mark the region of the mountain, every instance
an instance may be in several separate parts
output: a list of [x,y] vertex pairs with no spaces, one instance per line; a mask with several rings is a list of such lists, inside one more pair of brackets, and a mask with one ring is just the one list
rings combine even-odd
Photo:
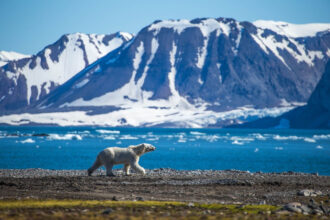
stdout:
[[241,125],[234,127],[251,128],[285,128],[308,129],[330,129],[330,60],[326,66],[325,71],[322,76],[322,77],[308,101],[307,105],[300,107],[294,109],[280,116],[274,118],[270,117],[251,122]]
[[266,21],[246,22],[239,22],[233,19],[223,18],[207,19],[157,21],[141,30],[133,39],[95,62],[31,106],[28,114],[0,117],[0,123],[18,124],[41,123],[71,125],[144,126],[198,127],[216,126],[220,127],[228,124],[239,123],[267,116],[276,116],[291,109],[296,105],[306,102],[318,82],[330,56],[330,24],[315,24],[297,25],[281,22]]
[[21,54],[16,52],[10,51],[0,51],[0,67],[5,65],[6,64],[11,61],[18,60],[24,58],[30,57],[30,55]]
[[38,100],[75,75],[75,74],[106,54],[120,46],[131,39],[132,35],[120,32],[115,34],[107,35],[85,34],[79,33],[63,35],[60,39],[53,44],[49,45],[37,54],[32,56],[8,62],[6,65],[0,68],[0,111],[3,112],[11,110],[21,110],[26,106],[34,103]]

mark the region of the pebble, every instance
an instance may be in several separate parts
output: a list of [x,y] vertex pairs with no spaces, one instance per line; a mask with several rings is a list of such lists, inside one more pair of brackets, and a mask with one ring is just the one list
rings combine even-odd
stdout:
[[312,214],[320,215],[325,214],[327,215],[328,214],[328,210],[324,206],[320,205],[320,206],[313,200],[312,199],[310,203],[308,206],[300,203],[298,202],[293,202],[285,205],[281,210],[282,211],[287,211],[291,212],[300,213],[307,215]]
[[110,208],[106,209],[102,212],[103,215],[107,215],[113,212],[114,211]]
[[140,196],[136,197],[136,201],[144,201],[144,198],[142,197],[138,197]]
[[287,210],[280,210],[276,212],[276,214],[283,215],[290,215],[288,214],[292,213]]
[[297,202],[293,202],[288,204],[287,204],[283,207],[285,211],[286,210],[291,212],[295,212],[300,213],[302,212],[301,207],[302,206],[301,203]]
[[302,213],[305,214],[310,214],[312,210],[307,206],[306,205],[302,205],[301,208]]
[[190,202],[188,203],[188,207],[194,207],[195,206],[194,203]]
[[299,196],[303,196],[310,197],[308,196],[312,197],[321,196],[322,194],[322,192],[321,191],[317,191],[310,189],[305,189],[298,191],[297,195]]

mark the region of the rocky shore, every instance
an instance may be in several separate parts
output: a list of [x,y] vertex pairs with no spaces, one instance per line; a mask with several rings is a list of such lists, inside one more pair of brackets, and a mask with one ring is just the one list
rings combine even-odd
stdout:
[[89,177],[84,170],[56,170],[34,169],[15,170],[3,169],[0,172],[0,193],[1,201],[11,200],[34,199],[38,200],[55,199],[101,200],[122,201],[175,201],[188,203],[235,205],[240,206],[251,205],[269,205],[279,207],[276,213],[281,214],[288,214],[293,213],[329,217],[330,203],[330,177],[311,174],[289,172],[279,173],[255,173],[233,170],[218,171],[208,170],[194,170],[188,171],[168,169],[161,169],[147,170],[146,175],[133,174],[126,177],[121,170],[115,170],[116,177],[106,177],[104,170],[99,170]]

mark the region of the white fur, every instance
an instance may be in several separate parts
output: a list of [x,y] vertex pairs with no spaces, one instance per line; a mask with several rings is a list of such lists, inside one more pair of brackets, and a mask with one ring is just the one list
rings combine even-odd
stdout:
[[114,176],[112,171],[112,167],[117,164],[124,164],[124,170],[127,176],[130,174],[130,167],[140,173],[145,174],[145,169],[138,164],[140,157],[145,153],[156,150],[156,148],[150,144],[143,143],[135,146],[130,146],[126,148],[112,147],[107,148],[100,152],[97,157],[93,165],[88,170],[88,175],[90,175],[97,169],[101,166],[105,166],[106,170],[106,176]]

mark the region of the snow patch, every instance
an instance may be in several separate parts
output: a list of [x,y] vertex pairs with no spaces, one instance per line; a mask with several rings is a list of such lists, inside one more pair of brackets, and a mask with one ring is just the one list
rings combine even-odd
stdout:
[[[316,58],[321,59],[325,58],[322,52],[323,51],[310,51],[306,49],[304,45],[300,44],[296,39],[292,38],[282,39],[282,41],[281,42],[277,41],[273,35],[270,35],[266,37],[263,37],[262,34],[264,33],[264,29],[257,29],[257,34],[252,34],[252,37],[265,52],[265,53],[269,54],[269,50],[285,65],[290,69],[290,68],[285,61],[285,59],[280,55],[279,50],[286,50],[290,55],[296,59],[298,63],[300,62],[304,62],[308,64],[310,66],[314,66],[314,62],[313,62]],[[296,46],[298,52],[294,50],[290,47],[289,46],[290,43]]]
[[[62,126],[80,126],[87,125],[91,126],[96,125],[113,127],[118,126],[122,126],[121,122],[124,118],[127,123],[125,124],[132,126],[145,126],[147,127],[165,123],[175,124],[177,127],[188,128],[199,128],[206,127],[222,120],[230,120],[239,118],[256,117],[263,117],[268,116],[275,117],[293,109],[290,107],[264,109],[242,108],[225,112],[215,112],[208,110],[204,107],[197,108],[193,106],[185,105],[182,96],[174,105],[170,96],[170,100],[159,100],[155,101],[145,100],[145,103],[137,102],[130,102],[126,100],[126,107],[123,103],[123,108],[119,110],[103,114],[93,115],[89,115],[84,111],[61,112],[32,114],[28,113],[0,116],[0,123],[4,123],[12,125],[23,125],[33,122],[43,124],[56,124]],[[151,108],[148,106],[159,106],[159,108]]]
[[147,31],[154,31],[154,35],[158,34],[161,28],[171,28],[179,34],[181,34],[186,28],[195,27],[199,28],[201,31],[204,37],[206,37],[212,32],[216,30],[218,30],[220,35],[220,33],[222,33],[228,36],[230,32],[230,26],[222,22],[219,22],[215,19],[210,18],[208,19],[202,20],[201,22],[196,24],[192,23],[188,20],[184,19],[180,20],[164,20],[152,25],[151,24]]
[[252,23],[259,28],[265,29],[269,29],[279,34],[284,35],[288,37],[294,38],[303,37],[311,37],[315,36],[319,32],[330,31],[330,24],[326,23],[321,23],[299,24],[295,24],[284,22],[279,21],[263,20],[258,20]]
[[21,59],[30,57],[32,55],[27,55],[11,51],[0,51],[0,67],[6,65],[8,62]]
[[84,79],[80,82],[75,85],[74,88],[77,89],[82,87],[88,83],[89,81],[90,80],[86,78]]

